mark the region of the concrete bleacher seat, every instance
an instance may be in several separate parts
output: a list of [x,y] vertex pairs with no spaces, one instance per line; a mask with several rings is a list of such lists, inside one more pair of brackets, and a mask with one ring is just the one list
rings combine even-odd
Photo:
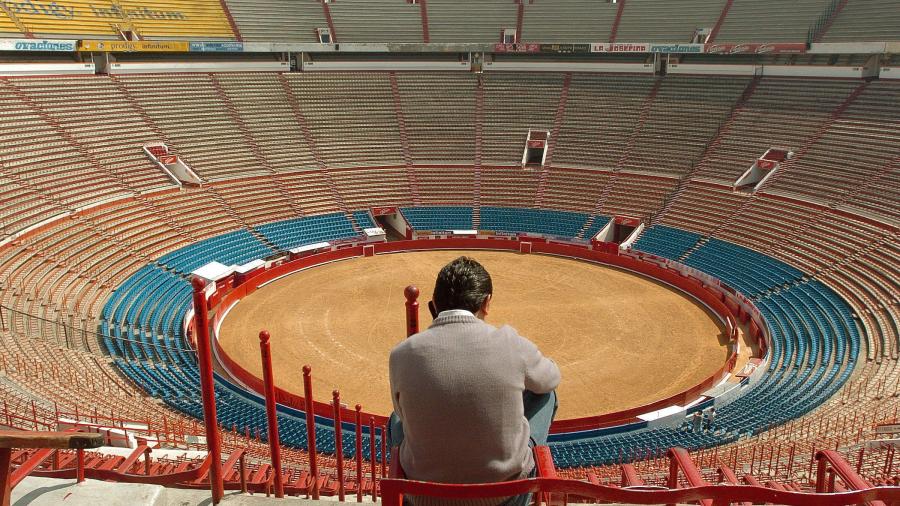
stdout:
[[495,73],[484,78],[484,104],[483,163],[488,164],[495,163],[500,164],[521,163],[525,140],[529,129],[540,130],[552,130],[564,76],[558,73],[535,73],[517,74]]
[[831,0],[799,0],[788,3],[775,0],[735,0],[723,22],[715,42],[806,42],[809,29],[830,4]]
[[251,41],[269,41],[280,40],[292,42],[318,42],[316,28],[327,28],[328,26],[321,3],[316,0],[226,0],[229,11],[233,17],[244,40]]
[[587,212],[593,211],[604,187],[608,184],[610,173],[593,170],[563,169],[554,167],[548,173],[547,184],[544,190],[543,206],[549,208]]
[[[37,111],[58,122],[74,140],[76,148],[84,147],[91,162],[120,177],[134,189],[143,191],[172,186],[172,182],[154,165],[147,163],[147,157],[140,148],[141,144],[155,137],[154,133],[108,79],[98,79],[93,77],[81,77],[16,79],[15,87],[30,97]],[[95,113],[89,120],[83,114],[84,107],[90,107]]]
[[235,110],[250,132],[255,143],[264,159],[265,166],[276,171],[308,170],[316,167],[316,163],[307,141],[298,125],[291,109],[290,99],[285,92],[278,74],[272,73],[223,73],[217,75],[217,80]]
[[551,2],[524,2],[522,33],[518,35],[522,42],[565,43],[582,43],[586,41],[607,41],[618,6],[610,2],[597,2],[590,0],[555,0]]
[[759,157],[772,147],[799,149],[805,140],[813,136],[822,124],[860,82],[852,80],[822,80],[779,78],[763,78],[743,107],[733,115],[729,129],[723,132],[698,165],[697,177],[710,179],[732,184]]
[[[213,76],[205,74],[191,74],[178,76],[150,75],[129,75],[116,78],[129,95],[171,142],[170,147],[196,172],[205,179],[215,180],[255,171],[264,172],[245,136],[236,128],[224,97],[217,93]],[[183,111],[191,111],[194,118],[202,116],[204,120],[202,129],[192,120],[182,115]],[[185,94],[185,87],[189,87],[191,91]]]
[[[459,206],[463,226],[587,238],[616,214],[662,216],[634,247],[640,251],[663,226],[682,229],[685,241],[660,250],[664,255],[683,256],[692,237],[715,236],[687,259],[755,297],[775,336],[770,376],[720,414],[722,433],[689,434],[662,428],[553,443],[561,465],[612,462],[624,451],[636,452],[682,444],[695,448],[735,441],[778,423],[804,446],[820,445],[816,437],[840,438],[835,427],[803,436],[784,423],[821,405],[814,415],[836,419],[888,408],[870,392],[842,407],[841,389],[851,373],[873,385],[895,385],[898,344],[896,289],[900,252],[888,224],[896,219],[897,171],[882,163],[897,157],[896,84],[873,82],[783,176],[752,197],[730,191],[732,180],[771,144],[802,145],[819,131],[860,81],[764,78],[722,136],[715,133],[726,121],[747,81],[666,77],[649,109],[638,146],[627,147],[654,78],[574,74],[552,165],[541,171],[518,167],[527,128],[553,129],[564,75],[485,74],[485,151],[494,163],[475,169],[476,75],[402,74],[396,75],[415,167],[405,168],[389,75],[363,72],[321,76],[286,76],[327,162],[319,165],[277,74],[11,79],[1,83],[0,240],[44,220],[113,197],[128,197],[53,223],[0,249],[0,302],[19,312],[13,330],[0,333],[3,356],[61,364],[83,382],[22,369],[9,358],[0,387],[7,399],[37,399],[37,410],[50,420],[54,401],[71,410],[75,397],[121,417],[139,420],[168,418],[187,425],[199,411],[191,353],[178,329],[190,302],[189,286],[179,273],[211,259],[239,262],[274,252],[257,233],[282,248],[326,237],[338,240],[360,233],[352,225],[366,226],[367,212],[345,213],[378,205]],[[199,187],[140,194],[156,187],[156,169],[138,150],[144,140],[158,140],[160,133],[212,183]],[[117,357],[118,366],[97,355],[59,348],[42,326],[70,319],[103,335],[86,334]],[[262,424],[261,408],[224,390],[226,425]],[[285,417],[289,444],[303,445],[305,425]],[[353,92],[364,105],[349,118],[336,112]],[[117,368],[147,391],[166,396],[171,409],[147,398]],[[697,171],[682,185],[673,177],[688,174],[684,161],[702,158]],[[167,103],[172,89],[184,96],[174,107]],[[856,364],[864,348],[872,362]],[[230,439],[232,446],[264,445]],[[624,171],[611,172],[624,156]]]
[[642,105],[655,83],[653,77],[610,74],[578,74],[572,76],[566,108],[565,120],[561,126],[554,154],[554,163],[569,167],[615,168],[617,161],[624,155],[628,139],[638,123]]
[[[323,73],[294,73],[285,75],[297,99],[299,107],[305,115],[311,131],[316,140],[319,155],[331,167],[340,167],[360,165],[393,165],[402,159],[399,129],[388,75],[384,73],[368,73],[361,81],[353,73],[337,72]],[[346,108],[345,101],[352,96],[366,112],[363,116],[354,108]]]
[[[407,131],[410,155],[414,163],[460,163],[473,164],[475,157],[473,141],[475,134],[475,100],[476,80],[472,75],[464,73],[398,73],[396,77]],[[433,91],[439,88],[444,92],[437,94]]]
[[[900,129],[895,128],[893,121],[900,113],[900,84],[887,81],[870,83],[834,122],[828,125],[828,129],[795,164],[790,164],[774,183],[767,186],[767,191],[797,194],[808,200],[825,203],[839,200],[849,188],[865,187],[868,181],[885,171],[890,172],[890,167],[900,155]],[[876,212],[886,218],[897,218],[900,214],[894,205],[878,206]]]
[[339,42],[423,42],[423,31],[419,5],[400,0],[344,0],[330,5],[330,10]]
[[[749,82],[749,78],[729,78],[717,79],[714,86],[710,86],[707,78],[691,76],[670,76],[664,79],[640,129],[633,137],[633,149],[624,155],[619,168],[652,173],[661,173],[676,176],[687,173],[693,164],[699,161],[709,140],[728,116],[733,106]],[[698,97],[702,88],[703,99]]]
[[500,33],[502,28],[515,29],[516,25],[517,8],[515,3],[502,0],[429,0],[427,4],[430,41],[434,43],[445,42],[466,42],[497,43],[501,42]]
[[860,40],[900,40],[900,6],[892,0],[856,0],[847,3],[835,18],[822,39],[822,42],[852,42]]
[[540,180],[540,173],[530,170],[524,170],[520,167],[486,167],[482,170],[480,186],[481,196],[480,201],[481,205],[490,205],[502,207],[531,207],[534,203],[534,199]]
[[387,168],[362,168],[335,170],[331,172],[331,177],[334,182],[335,187],[340,193],[343,202],[350,208],[356,208],[370,206],[391,206],[410,203],[412,194],[408,173],[403,168],[389,167]]
[[672,180],[650,178],[637,174],[630,174],[626,172],[620,172],[612,184],[613,190],[603,203],[601,213],[609,215],[624,215],[641,218],[648,217],[661,206],[665,198],[674,190],[676,182]]
[[713,28],[726,2],[726,0],[695,0],[674,2],[662,0],[630,0],[626,2],[618,28],[616,42],[673,42],[688,43],[697,28]]
[[451,204],[464,204],[469,205],[473,203],[475,188],[475,174],[471,167],[466,166],[458,167],[417,167],[412,169],[421,202],[428,205]]

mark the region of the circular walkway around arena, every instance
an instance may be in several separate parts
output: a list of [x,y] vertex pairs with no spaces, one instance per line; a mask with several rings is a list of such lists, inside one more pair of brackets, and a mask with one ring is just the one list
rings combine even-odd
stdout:
[[287,276],[263,287],[235,305],[222,323],[219,336],[221,347],[237,363],[260,378],[261,374],[257,332],[264,328],[271,331],[275,377],[278,387],[302,395],[302,364],[312,365],[316,400],[329,403],[332,389],[339,388],[346,404],[361,403],[366,411],[388,415],[391,409],[387,373],[388,355],[391,347],[405,337],[403,287],[412,283],[422,289],[420,318],[424,329],[431,321],[427,308],[437,271],[447,262],[464,253],[481,261],[492,275],[495,293],[492,311],[486,321],[495,325],[509,323],[561,366],[563,379],[558,391],[560,400],[559,419],[588,416],[635,407],[681,392],[703,381],[722,366],[729,350],[718,321],[700,304],[668,286],[623,270],[566,258],[499,252],[427,251],[360,258],[323,265]]

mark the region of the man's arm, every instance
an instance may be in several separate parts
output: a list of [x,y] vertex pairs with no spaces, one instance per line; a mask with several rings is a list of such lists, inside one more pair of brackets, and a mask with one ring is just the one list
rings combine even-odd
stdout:
[[555,389],[560,383],[561,375],[559,368],[552,360],[542,355],[537,346],[524,337],[518,336],[519,346],[520,353],[523,359],[525,371],[525,388],[537,394],[543,394],[548,393]]
[[389,357],[389,384],[391,397],[394,411],[399,417],[401,412],[399,400],[400,393],[398,388],[396,376],[397,376],[399,366],[396,354],[392,351]]

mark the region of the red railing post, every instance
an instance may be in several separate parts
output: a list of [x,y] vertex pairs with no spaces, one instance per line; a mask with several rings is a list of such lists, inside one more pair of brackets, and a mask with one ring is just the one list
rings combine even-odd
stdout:
[[148,446],[144,452],[145,461],[144,459],[145,475],[151,475],[151,453],[152,449]]
[[371,489],[371,493],[372,501],[375,503],[377,495],[377,465],[376,456],[377,444],[375,432],[375,425],[374,418],[370,417],[369,423],[370,433],[370,461]]
[[11,503],[10,499],[12,486],[11,477],[12,448],[0,448],[0,506],[7,506]]
[[84,450],[80,448],[76,450],[77,461],[76,466],[76,482],[80,483],[84,482],[85,478],[84,469],[85,462],[84,455]]
[[380,427],[381,435],[381,476],[386,478],[386,465],[387,457],[386,436],[387,432],[386,425]]
[[201,386],[201,394],[204,416],[204,421],[208,450],[211,461],[209,476],[213,504],[219,504],[224,494],[224,488],[221,465],[221,451],[216,414],[214,382],[210,344],[210,335],[208,325],[208,313],[206,296],[204,292],[206,284],[202,278],[195,276],[192,280],[194,312],[194,327]]
[[363,495],[362,488],[363,483],[362,462],[362,436],[361,405],[357,404],[355,407],[355,415],[356,435],[355,433],[356,452],[355,456],[356,462],[357,492],[357,502],[362,502]]
[[[669,488],[676,489],[678,484],[678,475],[679,469],[683,473],[687,481],[691,487],[698,487],[707,486],[708,484],[703,478],[701,473],[685,448],[676,447],[668,449],[668,454],[670,459],[669,480]],[[702,499],[699,503],[703,506],[711,506],[713,501],[706,499]]]
[[333,390],[333,409],[334,431],[334,440],[336,456],[338,487],[338,493],[339,501],[342,502],[345,500],[344,470],[342,438],[342,422],[341,417],[340,394],[338,390]]
[[261,330],[259,336],[264,386],[264,391],[267,420],[267,430],[273,474],[274,493],[276,498],[284,498],[284,493],[278,423],[277,417],[274,376],[272,366],[270,342],[270,335],[268,331]]
[[315,423],[312,392],[311,369],[310,365],[303,365],[304,396],[306,417],[309,456],[310,464],[311,490],[311,495],[314,500],[319,500],[318,477],[318,472],[316,448],[316,444]]
[[407,337],[408,337],[419,332],[419,304],[417,300],[419,296],[419,289],[412,285],[405,287],[404,294],[407,300],[406,302]]
[[240,485],[242,493],[247,493],[247,486],[246,465],[245,454],[242,450],[239,459]]
[[814,454],[817,461],[816,487],[816,493],[824,493],[827,485],[826,480],[826,469],[827,463],[826,459],[817,457],[819,455]]

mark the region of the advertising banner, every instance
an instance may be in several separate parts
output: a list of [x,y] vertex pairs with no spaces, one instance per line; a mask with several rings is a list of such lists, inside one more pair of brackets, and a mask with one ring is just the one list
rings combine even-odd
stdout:
[[681,54],[692,53],[703,53],[705,48],[705,44],[680,44],[676,43],[674,44],[650,44],[649,52],[656,53],[677,53]]
[[244,52],[244,47],[242,42],[225,41],[227,42],[190,42],[190,52]]
[[86,52],[188,52],[190,48],[190,44],[186,41],[118,41],[110,40],[106,41],[94,40],[82,40],[79,44],[79,51]]
[[540,51],[541,45],[536,43],[522,44],[507,44],[499,43],[494,45],[494,52],[499,53],[536,53]]
[[645,53],[650,51],[650,44],[641,42],[634,42],[630,43],[591,43],[591,52],[612,53]]
[[60,52],[74,52],[77,47],[77,41],[73,40],[57,40],[35,39],[0,39],[0,51],[37,51]]
[[791,54],[805,53],[807,48],[805,43],[745,43],[741,44],[705,44],[705,52],[709,54]]
[[572,54],[577,53],[588,53],[592,49],[590,44],[584,43],[586,44],[540,44],[539,51],[543,53]]

